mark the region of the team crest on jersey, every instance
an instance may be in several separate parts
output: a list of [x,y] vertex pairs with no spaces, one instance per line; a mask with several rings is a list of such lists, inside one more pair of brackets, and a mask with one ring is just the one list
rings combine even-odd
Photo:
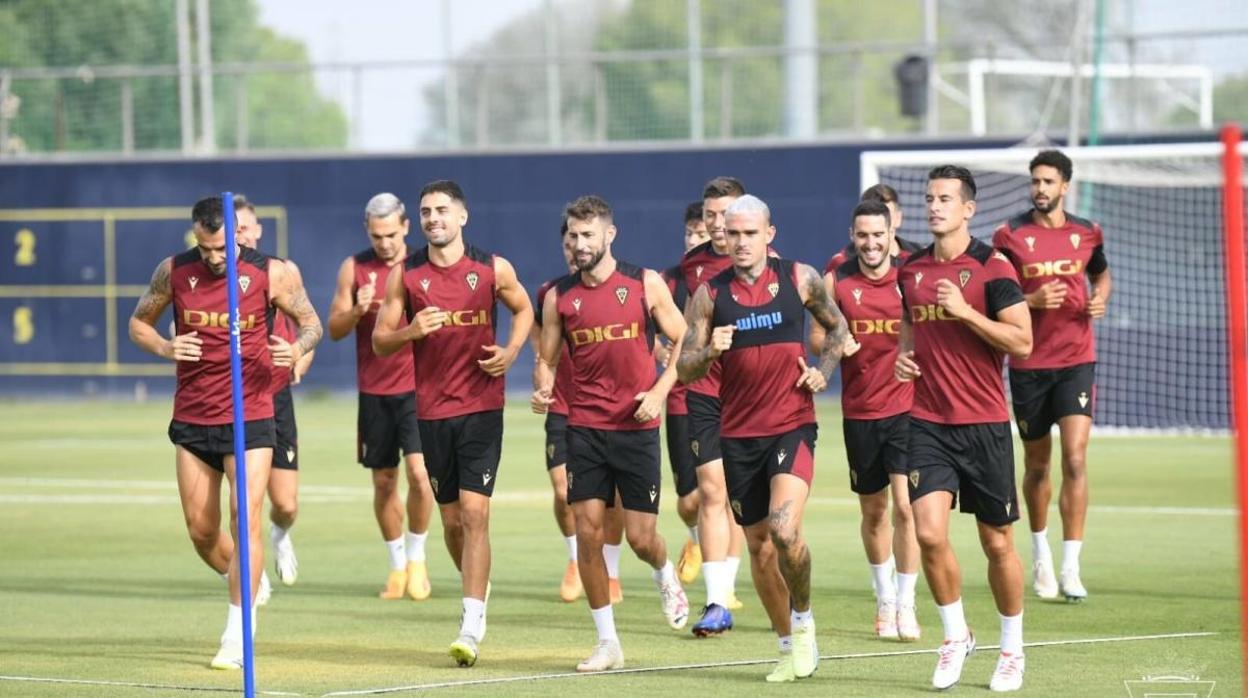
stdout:
[[1081,239],[1081,236],[1077,233],[1070,234],[1070,240],[1074,248],[1078,250]]
[[419,283],[423,291],[427,292],[429,288],[430,284],[430,280],[427,278],[422,278]]
[[199,280],[197,276],[191,276],[188,280],[190,289],[193,293],[195,291],[197,284]]
[[700,265],[696,267],[695,272],[695,277],[700,279],[701,276],[703,272],[704,266]]
[[250,277],[247,275],[240,275],[238,278],[238,282],[241,289],[243,293],[246,293],[250,285],[251,281]]
[[1087,392],[1081,392],[1078,396],[1078,401],[1082,409],[1086,407],[1089,401],[1089,398]]
[[699,450],[700,452],[699,442],[695,439],[696,440],[691,440],[690,445],[691,450],[695,457],[699,457]]
[[466,274],[465,279],[471,290],[475,291],[477,287],[479,279],[479,275],[474,271],[471,271]]
[[923,273],[918,271],[915,275],[915,285],[917,286],[922,283],[921,282],[923,277]]
[[782,448],[777,452],[777,458],[778,464],[783,464],[788,454],[786,449]]
[[1023,239],[1027,245],[1029,251],[1034,251],[1035,247],[1036,238],[1033,236],[1028,236]]
[[555,444],[552,443],[547,445],[546,451],[548,459],[553,459],[555,452],[556,448]]
[[368,280],[370,285],[375,285],[377,278],[377,271],[370,271],[368,274]]
[[743,517],[742,510],[742,506],[740,500],[734,498],[731,502],[731,507],[734,513],[739,517]]
[[624,286],[620,286],[615,289],[615,294],[617,298],[621,305],[624,305],[628,297],[628,288]]
[[971,271],[963,269],[959,273],[959,280],[962,287],[965,287],[971,277]]
[[779,285],[776,281],[768,284],[767,289],[771,296],[774,298],[778,295],[779,289]]
[[914,470],[909,473],[908,478],[910,482],[912,488],[917,489],[919,485],[920,475],[919,471]]
[[572,300],[572,304],[576,312],[579,312],[582,302],[579,297]]
[[862,288],[855,288],[852,290],[852,294],[857,304],[861,305]]

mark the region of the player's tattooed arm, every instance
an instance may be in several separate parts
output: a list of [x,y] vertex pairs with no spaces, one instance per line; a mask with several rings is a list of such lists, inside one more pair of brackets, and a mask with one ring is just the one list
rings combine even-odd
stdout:
[[689,301],[685,312],[686,332],[681,344],[681,350],[676,364],[678,377],[682,383],[691,383],[706,375],[718,353],[714,352],[711,342],[712,331],[711,326],[714,304],[706,285],[701,285]]
[[132,342],[140,348],[162,358],[178,361],[199,361],[202,343],[196,331],[166,339],[160,333],[155,326],[164,310],[172,301],[171,275],[172,269],[172,260],[167,258],[156,267],[148,288],[140,298],[129,321],[129,335]]
[[285,264],[270,265],[270,280],[275,292],[272,297],[272,304],[297,323],[297,334],[295,342],[288,345],[275,335],[271,337],[271,350],[275,345],[280,348],[273,353],[275,365],[290,366],[312,351],[323,335],[323,329],[319,318],[307,295],[297,271],[293,271]]
[[825,382],[829,380],[841,358],[848,336],[847,323],[840,309],[828,294],[824,278],[814,268],[804,264],[797,264],[797,270],[803,302],[815,321],[823,328],[825,332],[818,370],[822,375]]

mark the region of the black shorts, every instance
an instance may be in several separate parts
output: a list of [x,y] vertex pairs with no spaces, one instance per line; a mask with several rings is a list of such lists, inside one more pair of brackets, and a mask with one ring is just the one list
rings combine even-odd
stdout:
[[[234,454],[234,431],[232,423],[223,425],[199,425],[173,420],[168,427],[168,435],[172,443],[185,449],[215,470],[224,473],[224,458]],[[245,422],[245,449],[273,448],[275,443],[275,424],[273,418]]]
[[422,451],[421,435],[417,423],[415,394],[413,392],[394,395],[378,395],[359,393],[357,425],[357,462],[367,468],[376,469],[397,467],[401,457]]
[[780,474],[792,474],[802,479],[809,485],[813,480],[815,444],[818,430],[817,424],[812,423],[776,436],[749,438],[722,438],[725,477],[729,500],[735,520],[739,525],[748,526],[766,519],[769,513],[772,476]]
[[274,395],[275,444],[272,467],[287,470],[298,470],[297,430],[292,392],[289,385]]
[[668,414],[665,420],[667,450],[677,496],[684,497],[697,489],[697,476],[693,453],[690,447],[689,426],[689,416]]
[[1092,416],[1096,398],[1095,371],[1096,364],[1092,362],[1059,369],[1040,369],[1034,370],[1010,369],[1009,376],[1014,413],[1021,437],[1024,441],[1039,439],[1049,435],[1052,425],[1064,417],[1074,415]]
[[591,499],[599,499],[612,503],[618,490],[623,509],[657,514],[660,500],[661,470],[661,452],[658,428],[627,431],[612,431],[576,426],[568,426],[567,498],[569,503]]
[[909,413],[871,420],[843,418],[843,430],[852,492],[863,495],[875,494],[889,485],[891,474],[906,474],[907,454],[909,438]]
[[721,421],[721,403],[719,399],[697,393],[689,390],[686,397],[689,425],[689,441],[695,467],[714,461],[722,459],[720,431]]
[[961,498],[960,512],[974,514],[978,521],[995,526],[1010,524],[1019,518],[1011,435],[1008,422],[959,425],[944,425],[913,418],[910,423],[909,478],[911,503],[934,491],[953,492],[955,505]]
[[503,434],[503,410],[491,410],[437,420],[418,420],[426,466],[436,501],[440,504],[450,504],[458,501],[461,490],[492,496],[501,455],[501,445]]
[[567,416],[549,412],[546,416],[545,424],[546,444],[545,449],[547,470],[560,466],[566,465],[568,458],[567,435]]

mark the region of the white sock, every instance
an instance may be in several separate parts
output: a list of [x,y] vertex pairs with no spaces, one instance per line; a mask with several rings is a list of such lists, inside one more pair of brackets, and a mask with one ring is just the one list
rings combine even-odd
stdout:
[[689,532],[690,539],[694,542],[695,545],[700,545],[699,531],[697,525],[687,527]]
[[1042,530],[1032,532],[1032,537],[1033,561],[1045,560],[1051,562],[1052,556],[1047,537],[1047,528]]
[[404,539],[402,537],[389,541],[384,541],[387,547],[390,563],[391,570],[404,570],[406,566],[406,555],[404,547]]
[[795,610],[791,610],[791,625],[794,630],[809,625],[813,620],[813,608],[803,612],[799,612]]
[[[243,622],[241,606],[231,604],[228,606],[226,627],[221,637],[221,641],[224,642],[228,640],[241,645],[243,641]],[[254,605],[251,614],[251,633],[254,641],[256,629],[256,622],[257,618]]]
[[726,582],[727,582],[730,595],[735,595],[735,584],[741,561],[741,557],[727,556],[725,562],[727,563]]
[[608,640],[618,642],[613,613],[613,607],[609,604],[604,607],[597,609],[591,609],[591,614],[597,630],[600,641]]
[[270,539],[272,544],[275,548],[286,539],[289,534],[289,529],[283,528],[274,523],[271,523],[270,532]]
[[480,641],[482,622],[486,613],[485,601],[469,597],[463,597],[462,604],[461,634],[467,634]]
[[783,654],[792,652],[792,642],[791,635],[787,635],[778,637],[779,651]]
[[894,563],[891,557],[882,564],[869,564],[875,594],[878,602],[897,602],[897,591],[892,578]]
[[945,606],[937,605],[944,631],[944,640],[961,641],[966,639],[968,633],[961,598]]
[[1062,567],[1063,571],[1070,570],[1078,571],[1080,567],[1079,558],[1081,551],[1083,541],[1079,540],[1063,540],[1063,558]]
[[405,549],[408,562],[424,562],[426,558],[425,544],[428,537],[428,533],[417,533],[409,531],[405,533]]
[[727,561],[719,561],[709,562],[703,561],[702,570],[706,585],[707,605],[715,604],[726,607],[727,603],[728,587],[723,581],[727,571]]
[[661,586],[665,583],[671,583],[676,580],[674,567],[671,561],[667,560],[661,568],[653,570],[652,577],[656,584]]
[[603,544],[603,555],[609,578],[618,579],[620,572],[619,573],[622,545]]
[[913,607],[915,604],[915,591],[917,584],[918,573],[908,574],[898,572],[896,576],[897,586],[897,597],[900,604]]
[[577,538],[575,534],[569,536],[565,536],[565,542],[568,552],[569,560],[576,563],[578,559],[577,542]]
[[1001,636],[1000,643],[1001,652],[1015,655],[1023,653],[1023,614],[1021,610],[1017,616],[1008,616],[1000,615]]
[[228,572],[226,573],[218,573],[218,574],[222,580],[226,582],[228,586]]

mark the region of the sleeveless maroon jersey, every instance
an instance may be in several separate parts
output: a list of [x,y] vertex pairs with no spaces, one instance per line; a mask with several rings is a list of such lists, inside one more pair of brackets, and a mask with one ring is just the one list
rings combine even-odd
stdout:
[[[554,402],[547,410],[551,413],[567,417],[569,413],[568,391],[573,387],[572,367],[566,342],[561,342],[561,350],[560,359],[556,369],[555,380],[552,395]],[[535,322],[540,329],[542,321],[542,309],[547,292],[567,276],[545,282],[538,290],[536,295],[535,316]]]
[[[679,265],[663,271],[662,275],[672,295],[677,309],[683,314],[690,295]],[[687,415],[688,411],[686,399],[687,387],[678,380],[668,395],[666,411],[670,415]]]
[[1005,256],[982,241],[973,238],[965,252],[949,262],[936,261],[932,246],[910,257],[899,271],[899,286],[902,292],[903,311],[910,317],[913,328],[915,358],[922,375],[915,380],[912,416],[927,421],[950,425],[1009,422],[1002,375],[1003,355],[980,338],[963,323],[946,315],[937,303],[937,280],[948,279],[959,285],[965,301],[993,321],[1000,310],[1024,301],[1013,267]]
[[1030,309],[1034,341],[1032,354],[1026,359],[1010,358],[1010,367],[1020,369],[1057,369],[1096,361],[1096,356],[1091,317],[1086,312],[1089,295],[1085,275],[1098,275],[1107,268],[1101,228],[1098,224],[1067,213],[1063,228],[1053,229],[1034,224],[1030,210],[999,227],[993,236],[993,244],[1009,258],[1019,276],[1024,294],[1031,293],[1050,281],[1060,280],[1067,290],[1063,305],[1054,309]]
[[409,255],[404,264],[403,279],[407,295],[407,317],[409,322],[423,308],[433,306],[449,314],[448,323],[421,341],[413,342],[418,419],[437,420],[504,408],[504,376],[491,377],[476,363],[491,356],[481,348],[495,344],[496,296],[493,255],[468,244],[462,258],[448,267],[440,267],[430,261],[427,247]]
[[770,257],[763,275],[751,285],[738,278],[734,268],[723,270],[708,283],[714,301],[712,326],[735,325],[731,348],[720,357],[723,368],[723,381],[721,385],[722,416],[721,435],[730,438],[747,438],[776,436],[816,422],[811,392],[795,386],[802,373],[798,360],[805,357],[804,307],[796,286],[794,261]]
[[569,407],[569,425],[611,431],[631,431],[658,428],[659,419],[639,423],[633,417],[638,405],[635,396],[654,387],[657,377],[653,353],[654,327],[645,296],[644,269],[618,261],[617,268],[603,283],[591,287],[584,284],[580,273],[565,277],[555,287],[558,297],[557,306],[571,360],[574,387]]
[[[730,255],[717,253],[710,240],[689,250],[682,259],[680,269],[690,295],[720,273],[732,267],[732,259]],[[721,361],[717,360],[712,363],[707,374],[702,378],[686,386],[687,390],[715,398],[720,398],[721,372]]]
[[[181,335],[196,331],[202,342],[202,355],[198,362],[176,361],[177,386],[175,391],[173,420],[198,425],[225,425],[233,422],[229,341],[230,337],[226,275],[217,276],[203,261],[197,248],[174,256],[170,281],[176,334]],[[269,298],[269,259],[256,251],[242,247],[237,260],[244,414],[247,421],[271,418],[274,413],[270,381],[273,368],[267,342],[273,319]]]
[[913,398],[913,383],[896,380],[893,369],[898,346],[902,313],[901,298],[897,283],[900,258],[893,258],[887,274],[876,281],[865,276],[856,260],[839,266],[834,273],[836,301],[848,323],[850,332],[861,348],[851,356],[843,357],[840,364],[843,416],[852,419],[879,419],[905,413],[910,410]]
[[372,349],[372,336],[378,311],[385,296],[386,281],[391,269],[401,266],[397,264],[392,267],[378,258],[371,247],[353,256],[354,278],[351,291],[353,300],[357,290],[364,286],[373,285],[376,289],[375,300],[368,310],[359,320],[355,328],[357,375],[358,392],[387,397],[415,392],[415,374],[411,352],[401,351],[386,357],[378,357]]

